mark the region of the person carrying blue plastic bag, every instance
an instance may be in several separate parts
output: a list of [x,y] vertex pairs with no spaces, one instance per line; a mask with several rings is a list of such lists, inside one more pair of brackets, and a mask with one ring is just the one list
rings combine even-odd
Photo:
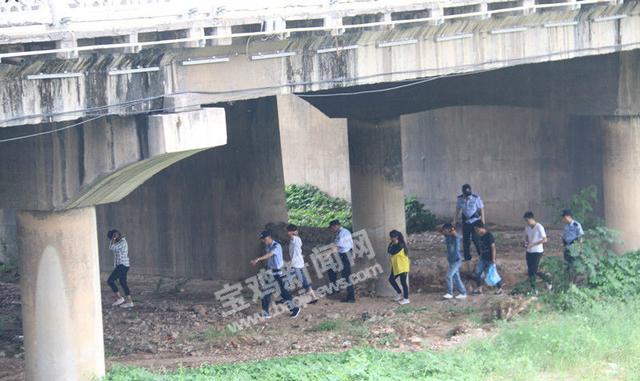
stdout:
[[503,294],[503,283],[498,274],[496,268],[496,251],[495,238],[487,229],[482,221],[476,221],[473,226],[478,237],[478,243],[480,254],[480,258],[477,264],[474,272],[474,276],[476,280],[476,288],[473,293],[474,295],[478,295],[482,294],[482,285],[483,279],[481,275],[486,274],[485,278],[488,285],[494,286],[496,289],[495,295],[499,295]]
[[501,282],[501,278],[498,272],[495,264],[491,264],[488,269],[485,278],[485,282],[490,286],[495,286],[499,283]]

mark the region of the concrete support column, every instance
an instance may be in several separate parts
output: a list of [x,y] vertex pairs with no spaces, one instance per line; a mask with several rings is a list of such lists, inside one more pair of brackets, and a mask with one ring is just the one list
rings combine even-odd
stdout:
[[21,211],[17,213],[17,229],[21,270],[21,287],[25,358],[25,374],[28,381],[64,380],[69,381],[88,381],[103,376],[105,372],[99,265],[95,208],[88,207],[60,212],[35,212]]
[[604,128],[605,142],[603,166],[604,200],[605,219],[608,227],[621,231],[624,244],[622,250],[630,250],[640,248],[640,229],[638,229],[638,219],[640,215],[640,203],[638,199],[640,192],[640,116],[633,116],[629,117],[606,117],[601,120]]
[[373,121],[348,119],[349,155],[354,230],[366,229],[376,254],[376,260],[385,270],[385,274],[376,280],[376,291],[379,296],[388,296],[394,293],[387,280],[390,269],[387,251],[389,231],[395,229],[405,233],[405,220],[400,117]]

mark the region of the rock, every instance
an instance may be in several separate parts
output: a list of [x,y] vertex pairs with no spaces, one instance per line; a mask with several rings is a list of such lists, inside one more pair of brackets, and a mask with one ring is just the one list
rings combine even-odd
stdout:
[[298,344],[296,343],[292,343],[294,344],[291,344],[291,349],[294,350],[300,350],[301,348],[302,347]]
[[419,347],[422,346],[422,338],[421,338],[417,336],[413,336],[409,338],[409,342],[410,341],[412,345]]
[[147,344],[145,348],[145,351],[152,354],[157,354],[158,352],[157,348],[154,346],[150,344]]
[[192,310],[199,316],[205,316],[207,313],[207,309],[202,305],[196,305],[192,307]]
[[451,338],[465,333],[468,331],[467,327],[460,325],[458,325],[450,330],[447,334],[448,337]]
[[351,341],[347,340],[345,340],[342,344],[342,348],[351,348],[352,344]]
[[340,313],[327,313],[326,316],[328,319],[332,319],[334,320],[342,318]]

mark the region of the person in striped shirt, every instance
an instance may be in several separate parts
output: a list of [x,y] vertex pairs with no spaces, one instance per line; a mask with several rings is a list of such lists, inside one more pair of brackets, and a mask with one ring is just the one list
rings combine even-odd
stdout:
[[[110,241],[109,250],[114,254],[114,269],[108,279],[107,282],[114,294],[114,301],[111,306],[119,306],[123,308],[131,308],[134,306],[127,281],[127,275],[130,266],[128,254],[128,245],[125,237],[117,230],[113,229],[108,232],[108,237]],[[123,296],[114,282],[118,280],[125,296]]]

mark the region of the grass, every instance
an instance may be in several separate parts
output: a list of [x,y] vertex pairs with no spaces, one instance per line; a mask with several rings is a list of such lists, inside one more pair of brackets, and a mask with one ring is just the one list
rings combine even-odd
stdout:
[[307,331],[312,332],[324,332],[337,330],[343,327],[347,322],[343,319],[328,319],[319,323]]
[[[511,323],[501,323],[496,335],[471,342],[453,350],[439,352],[423,351],[397,353],[362,346],[342,353],[322,353],[227,365],[204,366],[198,369],[181,369],[177,371],[155,374],[143,369],[118,367],[111,370],[104,381],[163,381],[258,380],[365,381],[372,380],[507,380],[511,381],[540,380],[578,380],[583,381],[618,380],[639,380],[640,376],[640,322],[637,317],[640,312],[640,303],[619,304],[609,303],[580,312],[562,313],[551,311],[535,312]],[[322,322],[318,326],[328,330],[337,329],[335,323]]]
[[237,334],[226,328],[220,329],[215,328],[211,327],[206,330],[191,337],[193,339],[203,341],[217,341],[222,339],[226,339],[235,336]]
[[422,312],[427,311],[429,308],[425,306],[418,307],[414,306],[410,306],[404,305],[406,306],[401,306],[395,309],[395,313],[402,314],[408,314]]
[[369,329],[366,323],[360,320],[348,320],[340,318],[338,319],[332,319],[324,320],[308,330],[308,332],[317,332],[340,331],[355,338],[365,339],[365,338],[369,337]]

